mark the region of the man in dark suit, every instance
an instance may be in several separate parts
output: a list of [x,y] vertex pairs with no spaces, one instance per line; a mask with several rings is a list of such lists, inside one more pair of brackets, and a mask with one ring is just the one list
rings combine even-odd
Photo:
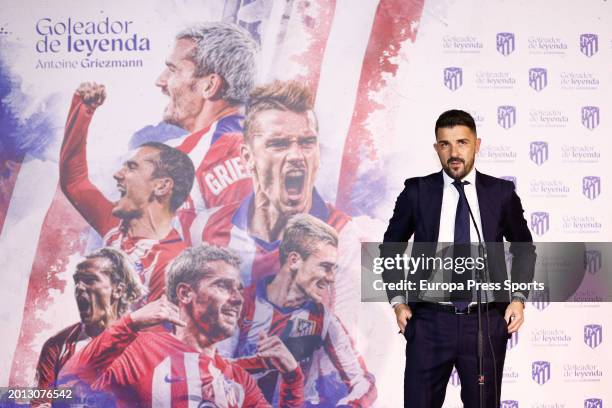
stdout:
[[[440,116],[435,125],[436,142],[434,146],[442,166],[442,171],[427,176],[406,179],[404,189],[398,197],[381,248],[383,257],[405,252],[409,238],[414,237],[414,243],[433,243],[420,245],[420,250],[429,248],[428,256],[434,255],[438,243],[454,243],[454,258],[461,252],[476,256],[468,243],[482,240],[489,256],[488,281],[501,284],[507,277],[502,240],[511,242],[510,248],[513,258],[510,277],[513,282],[532,282],[535,260],[535,250],[519,198],[514,190],[514,183],[477,172],[474,168],[475,155],[479,150],[481,141],[477,136],[474,120],[467,112],[451,109]],[[487,291],[480,306],[476,303],[475,291],[463,291],[464,298],[449,296],[448,300],[429,296],[423,291],[410,291],[410,299],[405,292],[387,289],[387,294],[397,318],[397,325],[407,339],[405,379],[404,383],[405,407],[442,407],[447,384],[454,365],[457,369],[462,386],[461,397],[465,407],[479,407],[477,340],[477,308],[483,311],[485,400],[484,407],[499,407],[503,366],[508,336],[522,325],[524,318],[524,302],[528,294],[527,290],[511,293],[503,289]],[[404,278],[403,270],[389,269],[382,274],[386,283],[396,283]],[[440,271],[421,269],[415,276],[429,281]],[[451,280],[469,279],[468,273],[460,275],[454,272]]]

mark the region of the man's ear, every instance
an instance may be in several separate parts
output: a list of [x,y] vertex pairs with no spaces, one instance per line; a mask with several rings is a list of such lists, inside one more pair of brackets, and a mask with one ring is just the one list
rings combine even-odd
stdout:
[[174,183],[172,179],[168,177],[162,177],[155,180],[154,188],[153,192],[156,197],[163,197],[167,195],[171,195]]
[[176,289],[176,293],[177,297],[179,303],[188,304],[192,301],[195,295],[193,288],[186,283],[182,282],[177,285]]
[[287,262],[289,269],[292,273],[292,275],[294,275],[298,272],[302,265],[303,261],[301,255],[294,251],[293,251],[288,254],[287,258]]
[[240,147],[240,155],[248,171],[252,174],[253,174],[254,170],[254,164],[252,152],[247,144],[246,140]]
[[482,139],[478,138],[476,139],[475,152],[475,153],[479,153],[480,148],[481,144],[481,140]]
[[121,299],[124,295],[126,291],[126,287],[125,283],[121,282],[120,281],[113,289],[111,294],[112,300],[117,301]]
[[221,98],[221,94],[223,89],[224,83],[223,78],[219,75],[214,73],[201,78],[202,96],[206,99],[212,100]]

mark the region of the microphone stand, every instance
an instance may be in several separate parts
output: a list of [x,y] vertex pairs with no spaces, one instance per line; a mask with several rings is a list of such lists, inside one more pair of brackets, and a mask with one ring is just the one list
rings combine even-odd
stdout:
[[480,408],[484,408],[485,404],[484,392],[485,388],[484,361],[484,355],[482,319],[482,312],[481,308],[482,300],[482,290],[483,277],[482,272],[488,277],[488,266],[487,253],[481,238],[481,235],[467,198],[464,193],[466,203],[470,216],[478,237],[478,247],[479,257],[484,258],[484,266],[483,271],[476,268],[475,275],[475,279],[478,286],[476,294],[478,326],[477,333],[477,346],[478,368],[479,404]]

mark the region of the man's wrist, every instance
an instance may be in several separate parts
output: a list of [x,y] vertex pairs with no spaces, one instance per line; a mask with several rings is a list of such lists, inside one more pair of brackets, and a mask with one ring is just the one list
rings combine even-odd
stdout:
[[524,307],[525,305],[526,297],[520,292],[513,292],[511,298],[511,302],[520,302]]
[[406,304],[406,300],[404,296],[398,295],[400,296],[395,296],[395,297],[391,299],[390,303],[392,308],[395,309],[396,307],[397,306],[401,304]]

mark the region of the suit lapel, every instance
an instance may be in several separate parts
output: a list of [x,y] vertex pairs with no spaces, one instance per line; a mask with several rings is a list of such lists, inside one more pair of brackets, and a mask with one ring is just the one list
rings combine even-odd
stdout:
[[[437,242],[438,238],[440,222],[440,218],[442,202],[444,181],[443,180],[442,172],[439,172],[433,177],[427,179],[427,186],[426,184],[427,193],[423,201],[422,213],[426,222],[425,226],[426,230],[426,238],[428,242]],[[431,228],[427,228],[427,226],[431,226]]]
[[476,188],[482,227],[483,241],[488,242],[492,242],[494,239],[495,217],[492,210],[490,199],[493,195],[489,190],[489,186],[487,186],[483,176],[477,170],[476,175]]

